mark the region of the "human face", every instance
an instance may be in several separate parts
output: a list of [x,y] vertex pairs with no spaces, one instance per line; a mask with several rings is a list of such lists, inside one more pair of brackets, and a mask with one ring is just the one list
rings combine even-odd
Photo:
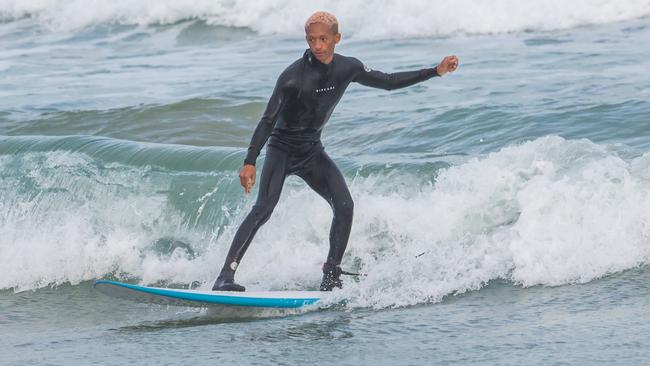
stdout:
[[314,23],[309,25],[306,35],[307,42],[311,51],[319,61],[325,64],[329,64],[333,58],[335,46],[340,40],[340,33],[334,33],[330,26],[322,23]]

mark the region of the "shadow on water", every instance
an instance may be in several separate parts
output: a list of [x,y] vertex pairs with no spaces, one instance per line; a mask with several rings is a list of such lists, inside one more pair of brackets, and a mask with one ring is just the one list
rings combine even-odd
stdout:
[[345,309],[344,303],[324,306],[307,306],[300,308],[287,309],[221,306],[213,306],[201,308],[190,308],[161,305],[152,305],[164,310],[177,309],[172,319],[166,319],[147,321],[132,325],[109,329],[113,331],[126,332],[153,332],[168,329],[177,329],[211,325],[246,323],[273,321],[286,318],[293,322],[302,321],[310,316],[316,316],[320,319],[328,314],[341,314],[341,310]]
[[[208,326],[248,325],[253,326],[270,322],[280,321],[289,325],[280,329],[276,327],[269,327],[274,330],[268,333],[264,332],[256,332],[250,337],[250,341],[279,341],[289,339],[335,339],[352,337],[352,334],[340,328],[350,323],[351,312],[339,312],[344,308],[343,304],[327,308],[287,309],[257,309],[243,308],[239,309],[207,308],[200,309],[197,317],[194,312],[190,317],[149,321],[142,322],[138,324],[108,329],[120,333],[147,333],[178,329]],[[184,315],[177,312],[177,316]]]
[[148,321],[138,324],[115,328],[108,329],[108,331],[114,331],[128,333],[144,333],[155,332],[168,329],[179,329],[203,326],[210,325],[221,324],[244,323],[257,321],[261,319],[250,316],[249,317],[233,318],[217,318],[206,316],[196,316],[196,317],[181,319],[170,319],[154,321]]

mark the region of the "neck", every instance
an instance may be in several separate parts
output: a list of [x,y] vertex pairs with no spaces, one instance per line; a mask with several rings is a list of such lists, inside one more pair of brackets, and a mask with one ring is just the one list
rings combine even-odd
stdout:
[[329,58],[323,61],[320,61],[324,64],[330,64],[332,62],[333,58],[333,53]]
[[307,49],[303,57],[307,57],[309,58],[309,62],[314,65],[318,65],[318,64],[326,66],[332,63],[334,57],[334,53],[332,53],[330,57],[324,61],[318,59],[313,53],[310,49]]

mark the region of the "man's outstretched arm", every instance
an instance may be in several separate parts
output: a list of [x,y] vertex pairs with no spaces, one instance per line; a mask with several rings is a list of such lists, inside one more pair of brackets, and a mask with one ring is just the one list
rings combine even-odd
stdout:
[[363,85],[388,90],[392,90],[407,87],[422,81],[427,80],[435,76],[441,76],[449,72],[455,71],[458,65],[458,58],[455,56],[446,56],[435,68],[429,68],[413,71],[390,73],[384,73],[380,71],[368,69],[362,63],[360,71],[353,81],[357,82]]

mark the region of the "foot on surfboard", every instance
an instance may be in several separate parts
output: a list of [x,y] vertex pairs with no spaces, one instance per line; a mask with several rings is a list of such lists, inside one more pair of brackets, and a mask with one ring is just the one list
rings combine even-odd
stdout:
[[342,282],[340,276],[342,272],[341,268],[337,265],[326,263],[323,266],[323,276],[322,281],[320,287],[320,291],[332,291],[334,287],[342,288]]
[[230,291],[243,292],[245,291],[245,287],[238,284],[234,282],[234,278],[230,278],[219,276],[216,281],[212,288],[213,291]]

